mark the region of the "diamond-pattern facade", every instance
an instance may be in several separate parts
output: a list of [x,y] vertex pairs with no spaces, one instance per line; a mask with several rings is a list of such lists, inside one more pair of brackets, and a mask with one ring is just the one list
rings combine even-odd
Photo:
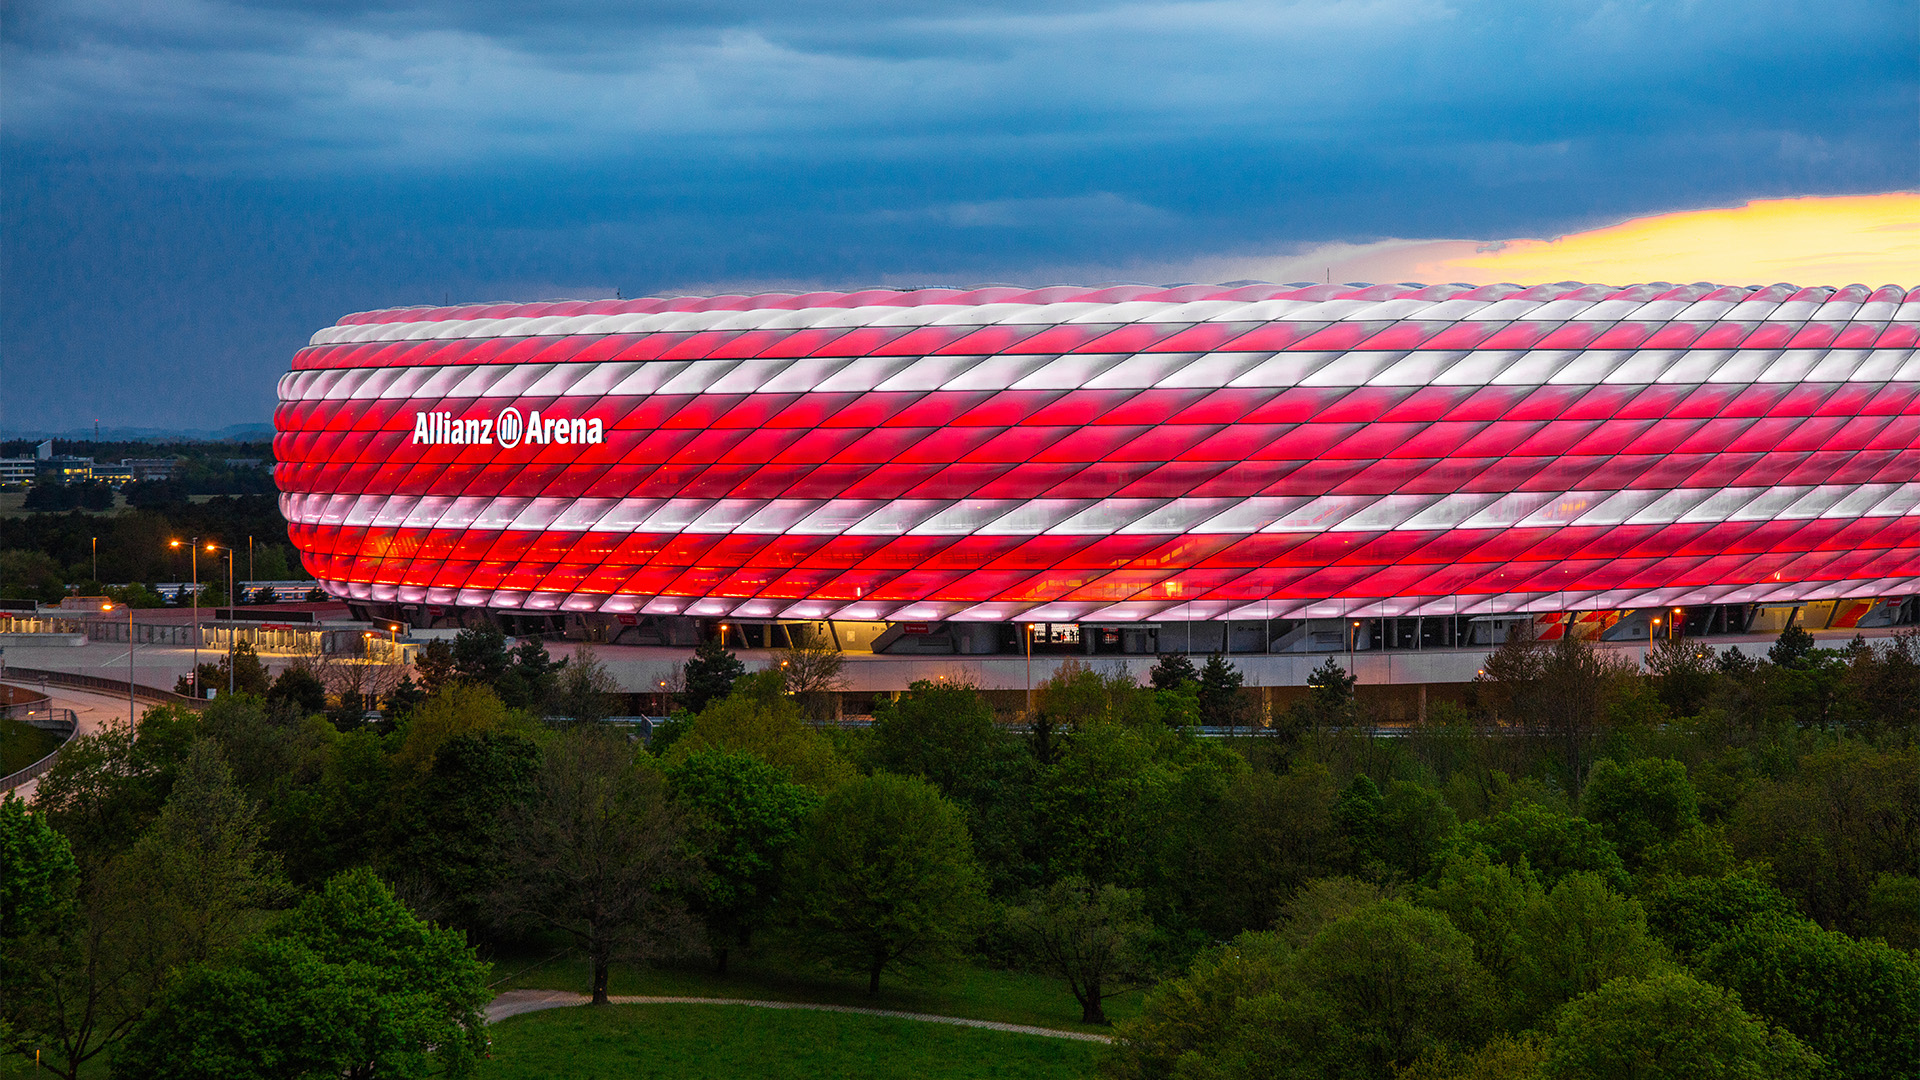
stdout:
[[1119,621],[1559,610],[1899,595],[1920,586],[1920,300],[1902,287],[1543,286],[1214,286],[883,291],[397,309],[351,316],[315,335],[280,383],[274,455],[283,509],[307,568],[334,593],[370,600],[524,609],[779,618]]

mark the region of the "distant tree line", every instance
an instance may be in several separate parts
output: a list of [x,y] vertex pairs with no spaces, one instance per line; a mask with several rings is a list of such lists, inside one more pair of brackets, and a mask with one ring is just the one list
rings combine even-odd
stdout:
[[[157,509],[133,509],[102,517],[78,513],[0,517],[0,596],[56,602],[73,586],[86,595],[102,595],[101,582],[135,583],[184,582],[190,579],[191,563],[186,551],[169,546],[170,541],[195,536],[237,549],[232,571],[241,580],[248,580],[247,538],[254,538],[252,575],[254,580],[293,580],[307,577],[288,541],[287,526],[275,499],[268,495],[222,496],[202,502],[175,501]],[[217,555],[200,552],[199,575],[206,603],[226,604],[228,564],[224,551]],[[98,575],[93,571],[97,538]]]

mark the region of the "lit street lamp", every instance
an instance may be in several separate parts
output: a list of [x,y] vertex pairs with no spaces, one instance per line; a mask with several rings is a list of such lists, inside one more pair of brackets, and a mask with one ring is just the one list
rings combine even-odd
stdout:
[[[190,538],[187,542],[191,558],[191,583],[193,610],[192,666],[189,678],[196,698],[201,697],[197,658],[200,641],[200,625],[198,609],[197,556],[200,537],[195,536]],[[182,546],[182,541],[175,539],[170,541],[170,547],[177,549]]]
[[233,624],[234,609],[235,604],[234,551],[233,547],[208,543],[205,548],[210,553],[222,550],[227,551],[229,562],[229,626],[227,630],[229,653],[228,660],[229,682],[228,691],[230,698],[234,692],[234,648],[237,631]]
[[[134,632],[133,607],[130,602],[125,605],[127,610],[128,632],[128,680],[129,706],[129,742],[133,740],[137,723],[134,684],[134,653],[135,649]],[[103,605],[102,611],[111,611],[113,605],[109,603]]]

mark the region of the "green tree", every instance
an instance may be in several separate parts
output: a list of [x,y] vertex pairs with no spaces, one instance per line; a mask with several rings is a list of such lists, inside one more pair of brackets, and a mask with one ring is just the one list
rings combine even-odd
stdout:
[[24,802],[10,792],[0,798],[0,946],[40,926],[45,918],[70,904],[79,871],[68,842],[41,815],[30,812]]
[[1709,699],[1715,684],[1715,656],[1713,650],[1697,641],[1679,637],[1659,640],[1647,654],[1647,666],[1656,683],[1659,699],[1674,715],[1684,717],[1698,715]]
[[1683,960],[1691,960],[1727,936],[1750,924],[1797,920],[1801,917],[1792,900],[1770,885],[1746,874],[1717,877],[1694,876],[1663,879],[1653,883],[1643,894],[1650,932]]
[[1683,764],[1671,759],[1639,759],[1622,762],[1603,758],[1594,764],[1580,799],[1584,817],[1597,824],[1629,868],[1637,868],[1652,849],[1673,840],[1701,823],[1698,797]]
[[508,649],[505,634],[500,628],[491,624],[463,628],[455,637],[452,645],[453,677],[457,680],[497,688],[510,672],[514,660]]
[[1419,893],[1420,902],[1445,914],[1452,923],[1472,940],[1475,960],[1500,983],[1505,984],[1522,957],[1517,935],[1522,919],[1541,902],[1542,891],[1531,872],[1492,861],[1483,848],[1452,857],[1440,868],[1435,884]]
[[619,685],[591,647],[582,643],[575,648],[573,655],[555,675],[552,703],[558,714],[580,722],[598,722],[615,713]]
[[1198,684],[1198,699],[1201,723],[1211,727],[1226,727],[1230,729],[1249,725],[1249,712],[1241,693],[1245,675],[1218,653],[1210,655],[1201,669]]
[[1174,807],[1173,797],[1179,778],[1177,764],[1166,759],[1160,740],[1180,738],[1167,729],[1096,722],[1070,735],[1055,763],[1039,770],[1034,808],[1041,862],[1051,878],[1076,873],[1097,881],[1136,884],[1144,879],[1154,855],[1153,836]]
[[1242,1008],[1232,1050],[1221,1056],[1219,1075],[1235,1077],[1389,1076],[1435,1048],[1459,1044],[1479,1034],[1489,1017],[1494,991],[1487,973],[1472,960],[1472,943],[1440,914],[1392,900],[1376,903],[1327,926],[1295,956],[1292,979],[1279,991],[1255,999]]
[[966,794],[991,782],[982,775],[990,771],[999,732],[992,707],[975,687],[963,683],[916,681],[898,699],[877,704],[867,745],[867,759],[873,767],[902,775],[918,775],[930,781],[951,798],[964,798]]
[[694,909],[706,922],[709,945],[719,971],[725,973],[731,948],[750,946],[752,931],[761,923],[777,892],[781,857],[798,837],[802,823],[821,801],[818,792],[790,781],[786,772],[746,752],[712,749],[695,752],[667,767],[666,774],[673,799],[688,811],[694,842],[708,873],[694,894]]
[[427,699],[427,692],[409,676],[403,676],[399,682],[388,694],[383,704],[389,721],[403,722],[409,719],[415,709]]
[[414,671],[418,674],[422,688],[430,695],[456,679],[456,661],[452,646],[444,638],[434,638],[414,654],[413,663]]
[[506,730],[510,720],[507,708],[491,686],[459,681],[437,692],[415,709],[394,762],[396,767],[423,775],[432,768],[439,749],[447,741],[459,735]]
[[1698,965],[1701,976],[1738,994],[1743,1008],[1785,1029],[1825,1058],[1829,1073],[1840,1080],[1920,1075],[1920,959],[1876,941],[1858,941],[1802,920],[1775,920],[1740,928],[1705,952]]
[[1360,773],[1351,781],[1333,808],[1333,819],[1346,848],[1348,872],[1370,880],[1379,880],[1385,876],[1385,869],[1376,850],[1380,841],[1382,796],[1378,787],[1370,777]]
[[481,1009],[489,997],[488,970],[456,931],[438,929],[414,917],[372,872],[362,869],[336,876],[278,925],[254,939],[229,963],[195,969],[173,987],[140,1024],[114,1062],[114,1077],[423,1077],[435,1074],[469,1076],[486,1045]]
[[1101,1073],[1116,1080],[1158,1080],[1178,1076],[1209,1076],[1213,1065],[1227,1056],[1244,1022],[1243,1008],[1293,982],[1293,950],[1274,932],[1244,932],[1225,944],[1203,950],[1183,974],[1159,983],[1148,994],[1137,1017],[1117,1023],[1112,1050],[1100,1063]]
[[1081,1008],[1083,1024],[1108,1024],[1102,1003],[1108,998],[1140,983],[1147,971],[1143,946],[1153,927],[1145,914],[1143,893],[1111,885],[1097,886],[1083,877],[1069,876],[1038,892],[1027,903],[1007,911],[1008,929],[1050,973],[1064,980]]
[[1158,654],[1155,665],[1149,670],[1149,680],[1154,689],[1166,691],[1176,690],[1189,683],[1199,686],[1201,679],[1200,672],[1193,664],[1189,656],[1177,653]]
[[67,838],[85,874],[125,850],[158,815],[197,733],[197,721],[189,709],[164,705],[144,710],[137,740],[122,723],[69,741],[37,784],[34,809]]
[[1457,816],[1439,792],[1421,784],[1398,779],[1389,781],[1382,795],[1372,855],[1394,880],[1411,881],[1422,879],[1430,873],[1458,828]]
[[277,895],[261,845],[254,806],[235,787],[214,743],[196,742],[158,819],[124,852],[87,871],[75,910],[8,948],[7,1018],[16,1051],[49,1050],[57,1071],[70,1078],[122,1040],[183,967],[215,958],[236,944],[254,911]]
[[694,654],[683,667],[684,694],[683,701],[689,711],[700,714],[710,703],[726,698],[732,692],[735,682],[745,674],[745,665],[716,638],[702,641],[696,648]]
[[1788,625],[1779,635],[1774,645],[1769,648],[1767,660],[1777,667],[1790,670],[1803,670],[1811,666],[1816,650],[1816,642],[1812,635],[1797,625]]
[[1339,871],[1342,844],[1331,813],[1341,791],[1331,771],[1320,763],[1298,762],[1284,774],[1248,770],[1229,777],[1214,819],[1220,824],[1196,836],[1184,863],[1177,864],[1191,889],[1189,902],[1180,906],[1217,941],[1248,929],[1272,927],[1283,903],[1307,881]]
[[[538,637],[529,637],[521,640],[512,651],[509,667],[492,682],[495,690],[509,707],[541,712],[550,708],[561,678],[568,665],[568,660],[553,661]],[[596,680],[591,674],[583,693],[591,695],[612,680]],[[605,676],[603,669],[596,674]],[[583,698],[582,703],[593,704]]]
[[795,781],[825,793],[851,778],[855,771],[824,734],[805,723],[794,700],[785,695],[779,673],[764,671],[740,679],[731,695],[712,702],[679,732],[659,757],[670,764],[704,749],[744,750],[788,772]]
[[1545,1017],[1560,1005],[1592,991],[1617,977],[1641,978],[1660,970],[1665,952],[1649,934],[1641,904],[1612,891],[1600,877],[1587,871],[1567,875],[1544,895],[1536,894],[1515,926],[1515,958],[1511,981],[1520,1015],[1534,1021]]
[[962,683],[917,681],[896,700],[878,703],[866,743],[865,762],[872,769],[926,778],[967,811],[969,831],[992,890],[999,895],[1015,894],[1037,883],[1040,875],[1031,857],[1034,762],[1023,739],[996,722],[993,709],[976,688]]
[[640,760],[624,737],[586,728],[567,732],[547,743],[531,797],[507,808],[499,881],[492,899],[498,916],[511,925],[543,928],[567,935],[592,965],[592,1003],[606,1005],[609,965],[616,959],[640,960],[681,950],[690,928],[681,899],[692,887],[697,867],[686,845],[684,815],[668,801],[664,780],[648,759]]
[[264,698],[271,688],[270,674],[249,643],[239,642],[234,645],[231,657],[223,656],[208,682],[209,686],[216,687],[224,694],[230,681],[235,692]]
[[1486,850],[1492,859],[1516,866],[1525,863],[1549,888],[1569,873],[1587,871],[1599,874],[1610,887],[1623,891],[1629,881],[1623,864],[1597,824],[1535,804],[1520,804],[1481,820],[1464,824],[1457,835],[1456,848],[1465,851],[1476,845]]
[[303,717],[325,713],[327,707],[325,686],[314,674],[300,667],[291,667],[282,671],[267,692],[266,698],[270,707],[290,708]]
[[1559,1014],[1540,1075],[1546,1080],[1793,1080],[1820,1075],[1821,1059],[1792,1036],[1772,1029],[1742,1010],[1736,995],[1683,974],[1669,973],[1642,979],[1619,979],[1574,1002]]
[[1775,883],[1821,925],[1851,933],[1866,933],[1874,921],[1869,897],[1880,874],[1910,874],[1920,863],[1920,746],[1871,747],[1859,739],[1843,738],[1803,756],[1796,774],[1752,784],[1728,822],[1728,837],[1737,855],[1769,862]]
[[925,968],[959,955],[983,906],[983,889],[961,813],[924,780],[879,773],[849,783],[830,793],[788,855],[783,898],[798,949],[837,969],[867,974],[869,994],[877,994],[882,974],[892,967]]
[[437,748],[429,773],[404,790],[398,841],[389,860],[391,877],[416,910],[432,918],[472,929],[483,925],[486,891],[501,874],[501,814],[532,797],[540,758],[539,746],[523,735],[485,729],[450,737]]

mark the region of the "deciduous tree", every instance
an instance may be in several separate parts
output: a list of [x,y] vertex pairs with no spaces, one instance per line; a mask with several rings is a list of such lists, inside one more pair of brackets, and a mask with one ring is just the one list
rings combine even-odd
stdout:
[[1143,893],[1110,885],[1097,886],[1082,876],[1069,876],[1036,893],[1026,904],[1008,910],[1009,929],[1053,975],[1066,981],[1076,1001],[1082,1006],[1082,1023],[1105,1025],[1104,1000],[1137,985],[1148,972],[1142,947],[1153,926],[1145,914]]
[[570,731],[546,744],[531,797],[508,809],[501,861],[502,875],[493,899],[497,915],[511,924],[551,929],[566,934],[591,963],[593,1003],[606,1004],[609,965],[616,959],[642,960],[683,950],[691,928],[682,899],[694,883],[697,866],[684,841],[684,815],[669,802],[662,775],[621,736],[589,729]]
[[983,889],[961,813],[924,780],[878,773],[844,785],[828,795],[789,854],[783,896],[795,947],[835,968],[866,974],[869,994],[877,993],[882,975],[891,968],[928,968],[958,955],[983,907]]
[[1737,996],[1684,974],[1670,973],[1643,979],[1619,979],[1576,1001],[1559,1014],[1540,1075],[1545,1080],[1744,1080],[1798,1080],[1819,1075],[1821,1059],[1789,1034],[1770,1028],[1741,1009]]
[[752,931],[760,925],[777,891],[782,856],[798,837],[803,821],[821,802],[818,792],[791,781],[785,771],[746,752],[711,749],[694,752],[665,770],[674,800],[688,811],[694,840],[707,872],[694,894],[694,908],[707,925],[709,945],[720,973],[725,974],[731,948],[749,946]]
[[486,1044],[481,1010],[489,996],[484,965],[456,931],[435,928],[413,916],[372,872],[362,869],[336,876],[275,927],[249,942],[230,962],[197,968],[173,986],[115,1056],[113,1077],[345,1077],[354,1080],[470,1075]]

